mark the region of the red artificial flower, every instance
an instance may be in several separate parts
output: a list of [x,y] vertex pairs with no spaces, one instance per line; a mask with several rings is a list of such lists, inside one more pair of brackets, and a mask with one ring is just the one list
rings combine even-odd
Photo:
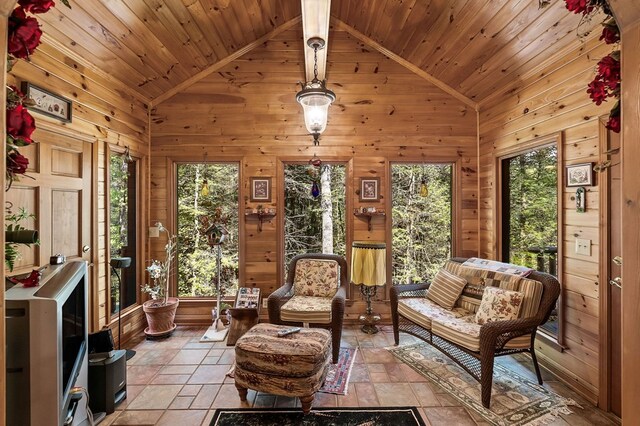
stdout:
[[21,283],[25,288],[38,286],[39,285],[42,274],[41,272],[37,270],[33,270],[30,274],[30,275],[24,278],[13,278],[12,281],[15,282]]
[[7,155],[6,166],[7,174],[13,175],[24,174],[28,167],[29,163],[28,159],[16,151],[12,151],[11,153]]
[[611,115],[606,125],[606,128],[616,133],[620,133],[621,129],[621,123],[620,116],[618,115]]
[[608,92],[607,92],[605,83],[596,77],[588,86],[587,92],[592,100],[597,105],[601,105],[605,101],[608,96]]
[[585,15],[593,11],[594,7],[591,4],[591,0],[565,0],[566,6],[567,9],[577,14],[581,13]]
[[617,43],[620,39],[619,29],[615,23],[613,25],[605,24],[603,27],[602,35],[600,36],[599,40],[604,40],[606,44],[613,44]]
[[50,8],[55,6],[54,1],[50,0],[19,0],[18,4],[27,12],[35,14],[43,13],[47,12]]
[[7,110],[6,115],[6,123],[7,133],[14,139],[14,143],[20,145],[27,145],[32,143],[31,135],[35,129],[35,122],[33,118],[26,108],[22,105],[18,105],[13,109]]
[[8,53],[17,58],[27,58],[37,47],[40,43],[42,32],[39,27],[38,20],[32,17],[27,17],[23,8],[18,6],[9,18]]
[[603,81],[607,82],[616,81],[620,81],[621,75],[620,62],[611,55],[608,55],[598,62],[598,74],[602,76]]

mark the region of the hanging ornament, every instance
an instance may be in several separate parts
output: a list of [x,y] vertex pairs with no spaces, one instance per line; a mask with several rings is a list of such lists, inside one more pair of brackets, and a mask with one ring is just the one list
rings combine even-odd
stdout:
[[429,192],[428,191],[427,181],[426,179],[422,179],[420,186],[420,188],[419,193],[421,197],[427,197]]
[[311,194],[316,200],[320,195],[320,189],[316,180],[314,180],[313,183],[311,190]]
[[208,181],[205,179],[203,182],[201,190],[201,194],[204,198],[205,197],[209,195],[209,190]]

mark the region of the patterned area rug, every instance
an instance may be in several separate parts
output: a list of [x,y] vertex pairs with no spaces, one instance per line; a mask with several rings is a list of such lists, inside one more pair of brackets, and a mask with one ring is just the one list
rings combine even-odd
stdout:
[[357,352],[357,348],[341,348],[339,354],[338,362],[335,364],[329,363],[329,370],[322,386],[319,390],[319,392],[343,395],[347,394],[348,385],[351,372]]
[[216,409],[210,426],[300,426],[375,426],[391,425],[414,426],[425,426],[416,407],[397,407],[343,408],[322,408],[312,409],[311,413],[305,416],[300,408],[266,409]]
[[464,370],[439,351],[426,342],[412,345],[388,348],[393,354],[421,374],[448,392],[465,406],[475,411],[492,424],[502,426],[537,426],[552,423],[561,414],[572,414],[567,405],[579,406],[572,400],[562,397],[530,381],[525,379],[496,363],[494,367],[491,408],[487,409],[482,406],[480,384]]

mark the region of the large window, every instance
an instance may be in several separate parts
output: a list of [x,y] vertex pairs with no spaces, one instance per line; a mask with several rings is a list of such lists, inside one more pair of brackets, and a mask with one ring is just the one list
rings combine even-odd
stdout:
[[[501,231],[502,257],[503,261],[525,266],[557,276],[558,222],[558,155],[556,144],[538,148],[513,156],[501,159],[502,203]],[[540,328],[554,335],[558,334],[558,313],[556,309],[547,323]]]
[[[128,155],[111,151],[109,159],[109,242],[110,258],[123,257],[131,257],[131,263],[129,267],[116,270],[110,267],[110,314],[116,314],[120,310],[136,304],[138,295],[137,282],[137,229],[136,225],[137,207],[137,161]],[[120,276],[121,284],[116,273]]]
[[177,164],[177,225],[178,247],[177,251],[178,289],[177,293],[179,297],[210,297],[217,296],[216,288],[217,274],[217,246],[210,247],[202,231],[201,217],[219,215],[229,234],[221,246],[221,290],[223,296],[235,295],[238,285],[238,207],[239,167],[237,163],[202,163],[198,164]]
[[[344,164],[323,164],[319,168],[305,164],[285,164],[284,170],[285,184],[285,266],[296,255],[304,253],[329,253],[345,255],[346,251],[346,227],[345,223],[346,197],[345,191],[346,171]],[[312,189],[315,182],[319,197],[312,196]]]
[[451,164],[392,164],[391,169],[392,209],[392,283],[397,284],[429,281],[438,270],[452,254],[452,190],[453,168]]

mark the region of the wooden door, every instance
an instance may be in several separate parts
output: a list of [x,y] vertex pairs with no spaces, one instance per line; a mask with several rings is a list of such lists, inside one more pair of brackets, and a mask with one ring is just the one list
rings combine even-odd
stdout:
[[608,315],[609,331],[609,381],[610,397],[609,406],[611,411],[618,416],[621,416],[621,382],[622,378],[621,361],[622,344],[621,333],[621,283],[619,277],[621,277],[621,239],[622,235],[621,220],[621,171],[620,134],[608,131],[608,154],[611,165],[607,174],[608,218],[608,275],[605,282],[609,293]]
[[49,263],[50,255],[63,254],[68,260],[81,259],[91,262],[91,242],[92,152],[93,144],[83,141],[39,130],[36,140],[39,142],[21,149],[21,153],[29,158],[29,168],[26,176],[13,183],[11,190],[6,195],[6,200],[12,203],[14,212],[23,207],[36,216],[23,224],[29,228],[39,230],[40,246],[20,247],[21,259],[17,261],[12,275],[29,272]]

